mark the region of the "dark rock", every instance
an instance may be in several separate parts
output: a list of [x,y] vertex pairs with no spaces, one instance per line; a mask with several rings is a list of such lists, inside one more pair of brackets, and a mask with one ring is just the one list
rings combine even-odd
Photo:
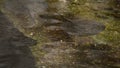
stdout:
[[0,68],[11,68],[13,64],[16,60],[16,59],[15,51],[13,50],[15,50],[13,46],[12,46],[8,40],[3,40],[1,41],[0,39]]
[[26,36],[16,28],[14,27],[13,23],[10,22],[1,11],[0,14],[0,41],[3,40],[7,40],[12,41],[10,43],[16,46],[28,46],[36,44],[36,41]]
[[[19,31],[17,28],[14,27],[13,23],[12,23],[7,19],[7,17],[0,11],[0,68],[34,68],[34,60],[33,60],[32,54],[27,54],[27,53],[31,53],[31,51],[29,50],[28,46],[30,46],[30,45],[35,45],[36,44],[36,41],[30,38],[25,36],[22,32]],[[18,48],[28,48],[27,50],[25,49],[26,51],[24,52],[21,51],[21,49]],[[26,54],[24,54],[25,52]],[[27,53],[26,52],[27,51]],[[21,57],[22,56],[22,57]],[[31,58],[30,57],[31,57]],[[24,63],[25,62],[25,63]],[[30,63],[31,63],[31,64]],[[22,67],[21,67],[22,66]],[[28,66],[28,67],[27,67]]]

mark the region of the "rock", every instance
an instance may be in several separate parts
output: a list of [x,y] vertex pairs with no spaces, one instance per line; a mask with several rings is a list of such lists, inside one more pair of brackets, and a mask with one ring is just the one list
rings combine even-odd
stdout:
[[16,28],[14,27],[13,23],[10,22],[7,18],[8,17],[4,17],[6,16],[1,12],[0,13],[0,41],[3,40],[9,40],[12,45],[19,46],[28,46],[36,44],[36,41],[26,36]]
[[[46,5],[45,0],[14,0],[8,1],[10,0],[5,0],[2,6],[4,7],[1,8],[5,14],[9,17],[9,19],[18,24],[17,26],[20,28],[29,28],[27,29],[32,28],[34,28],[38,26],[38,24],[41,25],[42,23],[42,22],[40,18],[39,20],[38,14],[43,13],[44,13],[46,9]],[[40,20],[41,22],[39,22]]]
[[[5,15],[0,11],[0,68],[34,68],[34,61],[32,56],[31,58],[32,54],[28,54],[28,53],[32,53],[30,52],[28,46],[35,45],[36,43],[36,41],[26,36],[16,28],[14,27],[13,23],[9,21]],[[21,49],[18,48],[25,48],[23,49],[27,51],[22,52]],[[28,49],[24,49],[26,48],[28,48]],[[24,54],[25,52],[26,54]]]

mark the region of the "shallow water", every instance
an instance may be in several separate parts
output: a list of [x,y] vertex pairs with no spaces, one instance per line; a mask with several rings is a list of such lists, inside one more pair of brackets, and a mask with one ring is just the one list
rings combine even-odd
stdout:
[[[5,7],[3,6],[2,12],[3,11],[9,18],[9,19],[15,23],[17,27],[27,35],[31,37],[32,37],[38,41],[38,45],[31,47],[31,51],[32,51],[37,63],[36,66],[39,68],[119,68],[120,66],[120,44],[119,40],[120,36],[119,25],[119,12],[119,0],[111,0],[107,1],[103,0],[72,0],[68,1],[68,0],[26,0],[14,0],[10,1],[6,0]],[[73,27],[75,23],[74,22],[75,19],[80,20],[78,19],[83,20],[83,22],[81,23],[84,23],[84,19],[85,20],[89,21],[90,23],[82,24],[83,25],[78,27],[75,26],[75,30],[74,27]],[[99,27],[98,22],[104,23],[103,24],[107,27]],[[44,15],[47,14],[46,18],[41,18],[40,15]],[[96,24],[92,25],[91,21],[95,21]],[[73,22],[72,26],[70,25],[71,19]],[[49,18],[49,15],[58,15],[57,17],[55,16],[50,16]],[[14,3],[20,3],[18,4],[12,4]],[[87,26],[88,27],[90,28],[88,30]],[[68,22],[69,20],[70,18],[70,22]],[[66,26],[62,25],[67,25],[67,28]],[[77,28],[81,27],[81,29]],[[76,25],[80,25],[82,25],[80,24]],[[95,26],[98,25],[98,27]],[[115,2],[118,1],[117,3]],[[25,7],[20,7],[23,6]],[[81,33],[82,35],[79,34]]]

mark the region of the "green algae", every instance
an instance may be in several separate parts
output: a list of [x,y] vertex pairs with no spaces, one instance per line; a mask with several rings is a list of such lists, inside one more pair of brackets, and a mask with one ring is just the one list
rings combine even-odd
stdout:
[[[96,41],[98,40],[104,42],[104,43],[113,44],[113,46],[117,44],[118,45],[120,44],[119,40],[120,41],[119,37],[120,39],[120,22],[119,18],[115,17],[114,18],[115,13],[114,10],[110,9],[111,8],[116,9],[116,7],[114,7],[118,4],[115,3],[115,0],[111,0],[107,2],[104,2],[104,1],[101,3],[97,2],[99,1],[83,0],[78,0],[77,2],[71,1],[71,3],[70,3],[68,8],[69,8],[72,14],[79,16],[86,19],[95,20],[101,22],[106,25],[106,27],[105,31],[104,31],[100,34],[95,36],[94,39],[95,37]],[[109,10],[104,10],[107,8]],[[120,14],[119,10],[118,8],[118,11]],[[116,15],[118,15],[117,13]]]
[[[93,36],[91,36],[94,40],[94,42],[97,42],[99,44],[105,44],[103,45],[97,46],[92,47],[90,42],[85,39],[83,44],[81,43],[83,46],[80,45],[80,48],[79,45],[77,49],[82,51],[86,50],[84,51],[89,51],[89,47],[90,47],[94,48],[95,47],[95,49],[97,48],[101,50],[102,48],[102,50],[106,56],[103,58],[107,58],[108,55],[112,56],[113,55],[117,56],[118,58],[119,56],[120,55],[116,53],[120,51],[116,51],[119,49],[120,41],[119,43],[120,39],[120,23],[118,18],[114,17],[114,12],[115,11],[111,10],[108,9],[114,6],[114,2],[110,3],[112,1],[108,2],[99,2],[99,0],[95,1],[96,0],[73,0],[68,4],[69,5],[65,7],[67,7],[69,11],[63,14],[67,15],[66,16],[66,18],[68,13],[68,17],[72,18],[73,17],[79,17],[83,19],[93,20],[99,22],[103,23],[106,27],[106,29],[104,31],[97,35]],[[47,37],[43,35],[42,36],[38,35],[34,37],[38,40],[39,40],[37,46],[36,46],[32,48],[33,52],[33,53],[36,57],[37,58],[36,60],[38,61],[37,64],[38,67],[41,67],[42,62],[40,58],[41,57],[47,53],[43,51],[40,51],[40,49],[42,45],[42,44],[46,43],[48,39],[49,38],[45,38]],[[109,67],[110,67],[112,66],[108,64],[114,64],[115,66],[113,67],[119,67],[119,64],[115,65],[117,63],[115,62],[114,62],[108,59],[103,61],[105,62],[103,64],[102,61],[104,60],[95,59],[97,60],[91,61],[89,59],[85,61],[89,62],[89,64],[97,65],[101,64],[99,65],[103,65],[105,64]],[[75,61],[83,61],[84,63],[85,59],[85,57],[86,53],[82,52],[81,52],[79,56],[79,53],[75,53],[78,54],[77,60]],[[76,37],[76,39],[74,39],[76,44],[78,44],[78,40],[79,38],[81,42],[81,38],[77,37]],[[47,64],[45,66],[42,67],[46,67],[48,66],[50,68],[50,66],[51,65]],[[117,59],[112,57],[112,60],[116,60]],[[102,52],[98,52],[98,54],[96,55],[98,55]],[[105,51],[103,51],[107,49],[108,49],[110,50]],[[113,48],[117,46],[119,48]],[[103,10],[105,9],[107,8],[107,10]],[[58,58],[57,60],[59,61]],[[52,2],[51,0],[50,2]],[[54,11],[53,9],[52,11]],[[84,39],[83,37],[82,39]],[[41,39],[42,41],[40,41]],[[43,43],[41,42],[45,42]],[[104,49],[105,47],[106,49]],[[63,58],[62,60],[64,60]],[[44,63],[42,64],[44,65]],[[110,45],[107,45],[108,44]],[[110,46],[110,49],[109,48]]]
[[[114,10],[109,9],[111,8],[115,8],[116,10],[116,4],[112,1],[114,0],[107,1],[107,2],[103,0],[102,1],[98,0],[70,0],[69,4],[67,5],[69,6],[66,6],[69,11],[68,11],[65,13],[63,13],[67,16],[68,15],[66,14],[71,14],[69,15],[68,16],[73,17],[79,17],[83,19],[92,20],[99,22],[102,22],[106,27],[106,29],[104,31],[97,35],[93,36],[92,36],[95,42],[104,44],[108,44],[112,45],[112,47],[120,45],[120,22],[119,18],[116,18],[116,15],[119,15],[115,13]],[[44,57],[42,56],[46,54],[46,52],[42,52],[40,49],[43,44],[47,42],[50,42],[50,40],[49,40],[44,32],[45,31],[41,31],[40,28],[36,28],[31,30],[26,31],[28,30],[23,30],[25,34],[26,33],[29,36],[37,40],[38,40],[38,44],[35,46],[30,47],[37,61],[37,65],[42,65],[40,64],[43,63],[38,61],[41,61],[40,57]],[[88,41],[87,43],[86,40],[83,41],[85,42],[84,46],[78,49],[82,50],[82,48],[86,48],[87,51],[87,47],[89,47],[91,43]],[[58,2],[58,0],[48,0],[49,3]],[[114,53],[115,52],[117,52],[117,51],[113,51],[112,52],[112,48],[110,51],[111,52],[115,55],[117,53]],[[52,9],[52,8],[49,10],[53,11],[57,11],[56,9]],[[83,53],[82,52],[83,60],[84,58],[85,57]],[[81,59],[80,62],[82,59],[82,58],[78,56],[78,59]],[[96,61],[91,64],[96,64],[97,60]],[[77,36],[77,41],[74,42],[77,42],[79,38]],[[103,10],[106,9],[108,10]],[[43,68],[45,67],[44,65]],[[39,67],[41,66],[37,66]],[[98,63],[99,65],[99,62]]]

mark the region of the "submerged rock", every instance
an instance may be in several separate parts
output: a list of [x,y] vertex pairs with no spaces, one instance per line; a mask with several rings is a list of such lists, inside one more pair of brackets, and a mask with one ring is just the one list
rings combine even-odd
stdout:
[[[31,54],[30,55],[30,51],[28,47],[28,46],[33,45],[37,44],[36,43],[36,41],[26,36],[16,28],[14,27],[13,23],[10,22],[4,14],[0,11],[0,68],[30,68],[29,66],[30,64],[31,68],[35,68],[33,66],[35,65],[33,65],[34,63],[33,58]],[[24,48],[24,52],[22,52],[20,48]],[[32,63],[32,64],[30,63],[31,61]],[[25,65],[24,63],[25,61]],[[27,66],[29,67],[26,67]]]
[[12,45],[19,46],[28,46],[36,44],[36,41],[26,36],[16,28],[14,27],[13,23],[10,22],[7,18],[8,17],[4,17],[6,16],[1,12],[0,13],[0,40],[9,40]]
[[[46,9],[46,5],[45,0],[5,0],[3,4],[1,9],[3,10],[3,11],[10,19],[11,20],[16,23],[18,24],[16,25],[20,28],[29,28],[27,29],[32,28],[34,28],[38,26],[38,24],[41,25],[42,23],[42,21],[43,20],[39,19],[38,14],[43,13],[44,13]],[[40,20],[41,22],[39,22]]]

